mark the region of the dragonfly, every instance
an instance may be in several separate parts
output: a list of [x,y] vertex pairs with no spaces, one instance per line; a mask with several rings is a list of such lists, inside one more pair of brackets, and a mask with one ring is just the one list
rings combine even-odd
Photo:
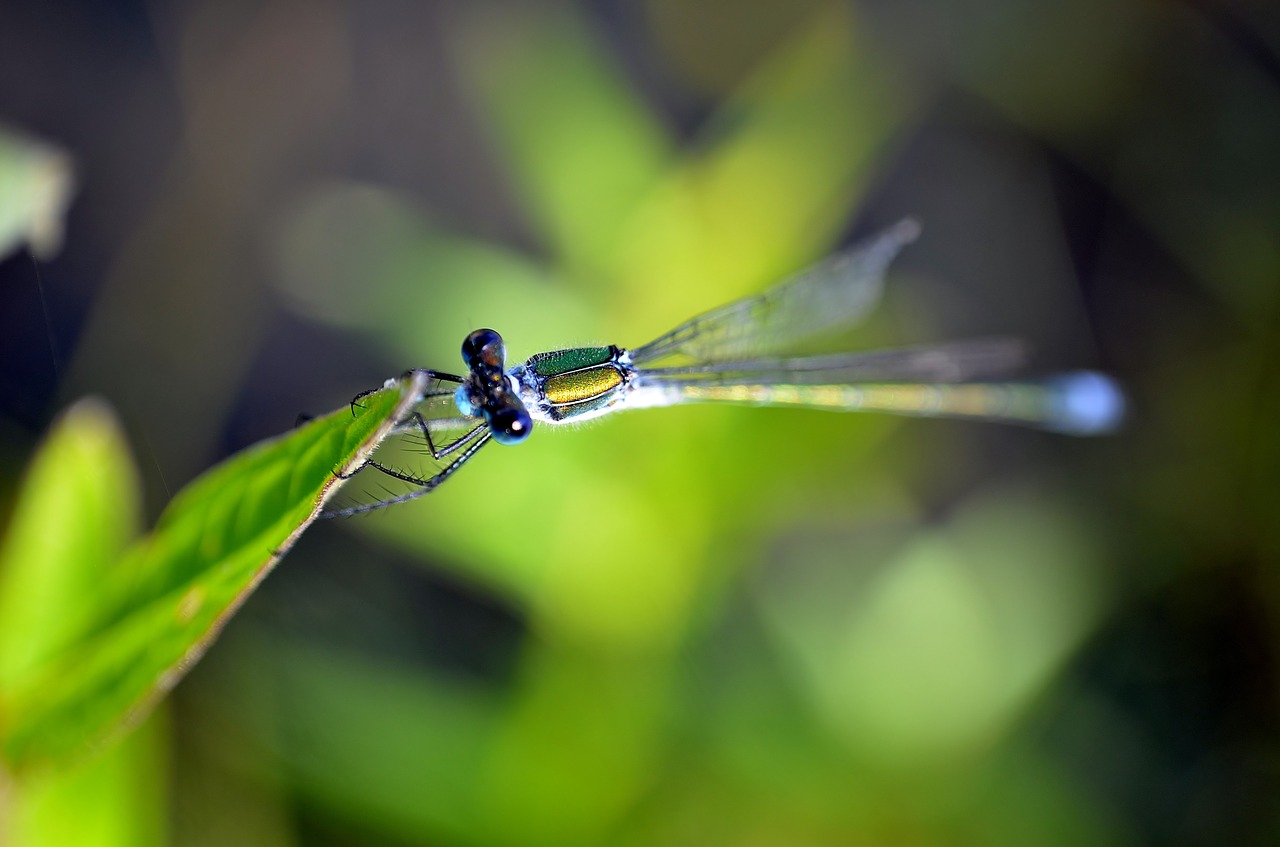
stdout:
[[[323,512],[322,517],[344,517],[412,500],[434,491],[491,442],[512,446],[526,440],[537,426],[576,423],[624,410],[709,402],[972,419],[1011,423],[1072,435],[1095,435],[1116,429],[1124,414],[1124,395],[1114,379],[1094,371],[1073,371],[1033,380],[981,381],[1015,366],[1026,355],[1023,344],[1008,338],[817,355],[788,356],[802,342],[857,322],[873,309],[882,292],[886,270],[903,247],[918,237],[919,224],[908,218],[762,292],[700,314],[642,346],[629,348],[612,345],[568,348],[535,354],[523,363],[507,367],[505,341],[493,328],[473,330],[462,342],[463,375],[418,368],[405,374],[425,376],[426,389],[389,440],[351,474],[373,472],[383,481],[381,492],[365,502]],[[352,399],[353,413],[364,395]]]

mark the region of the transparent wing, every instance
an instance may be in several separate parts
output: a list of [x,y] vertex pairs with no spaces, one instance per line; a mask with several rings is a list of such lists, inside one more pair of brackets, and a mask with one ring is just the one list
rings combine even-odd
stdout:
[[714,309],[688,321],[651,342],[632,351],[632,362],[640,366],[678,355],[698,363],[738,361],[784,353],[805,338],[839,326],[848,326],[868,313],[880,297],[885,270],[903,246],[918,237],[919,225],[908,218],[845,252],[837,254],[762,293]]
[[911,381],[956,382],[1007,375],[1020,367],[1026,359],[1026,346],[1016,339],[992,338],[944,344],[794,358],[772,358],[735,362],[717,362],[675,367],[637,369],[636,379],[643,385],[671,383],[686,385],[781,384],[847,383],[861,381]]
[[[422,496],[439,486],[464,464],[489,440],[490,431],[482,420],[461,415],[454,401],[454,393],[461,377],[429,371],[427,387],[422,398],[379,446],[365,464],[349,478],[328,503],[322,518],[343,517],[375,510]],[[359,396],[352,403],[359,404]]]

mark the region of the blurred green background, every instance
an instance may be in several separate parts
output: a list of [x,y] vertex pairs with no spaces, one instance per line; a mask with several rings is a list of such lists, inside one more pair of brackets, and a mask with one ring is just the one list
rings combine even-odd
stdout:
[[0,262],[0,507],[8,514],[22,469],[54,413],[85,393],[104,396],[124,419],[152,519],[173,492],[215,461],[414,365],[456,370],[460,339],[477,325],[499,328],[516,360],[543,349],[593,343],[641,344],[690,315],[750,291],[906,214],[922,220],[925,234],[895,266],[885,304],[850,343],[868,347],[1011,333],[1032,342],[1038,371],[1097,366],[1126,382],[1134,412],[1122,435],[1081,441],[1007,427],[799,411],[699,407],[641,411],[487,450],[435,495],[393,510],[311,529],[152,720],[78,772],[26,788],[20,819],[3,820],[12,844],[338,845],[1260,845],[1280,842],[1280,9],[1262,0],[945,0],[935,3],[729,0],[568,3],[250,0],[49,0],[0,10],[0,122],[65,150],[78,182],[58,252],[56,229]]

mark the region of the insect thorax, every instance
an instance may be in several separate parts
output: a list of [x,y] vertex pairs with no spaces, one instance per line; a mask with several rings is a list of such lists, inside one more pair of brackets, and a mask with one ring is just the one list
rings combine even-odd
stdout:
[[513,373],[524,389],[522,393],[535,416],[549,422],[579,420],[601,414],[624,399],[629,370],[618,360],[622,352],[616,346],[574,348],[538,354],[532,357],[520,368],[514,369]]

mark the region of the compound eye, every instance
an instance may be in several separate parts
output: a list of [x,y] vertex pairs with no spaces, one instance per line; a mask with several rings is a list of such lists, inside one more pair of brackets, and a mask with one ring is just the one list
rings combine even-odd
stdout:
[[532,419],[528,412],[517,400],[510,404],[489,412],[486,417],[495,440],[503,444],[516,444],[527,438],[532,429]]
[[461,346],[462,357],[468,368],[473,368],[479,363],[492,367],[502,368],[505,358],[505,346],[499,333],[491,329],[484,328],[473,331],[466,338]]

